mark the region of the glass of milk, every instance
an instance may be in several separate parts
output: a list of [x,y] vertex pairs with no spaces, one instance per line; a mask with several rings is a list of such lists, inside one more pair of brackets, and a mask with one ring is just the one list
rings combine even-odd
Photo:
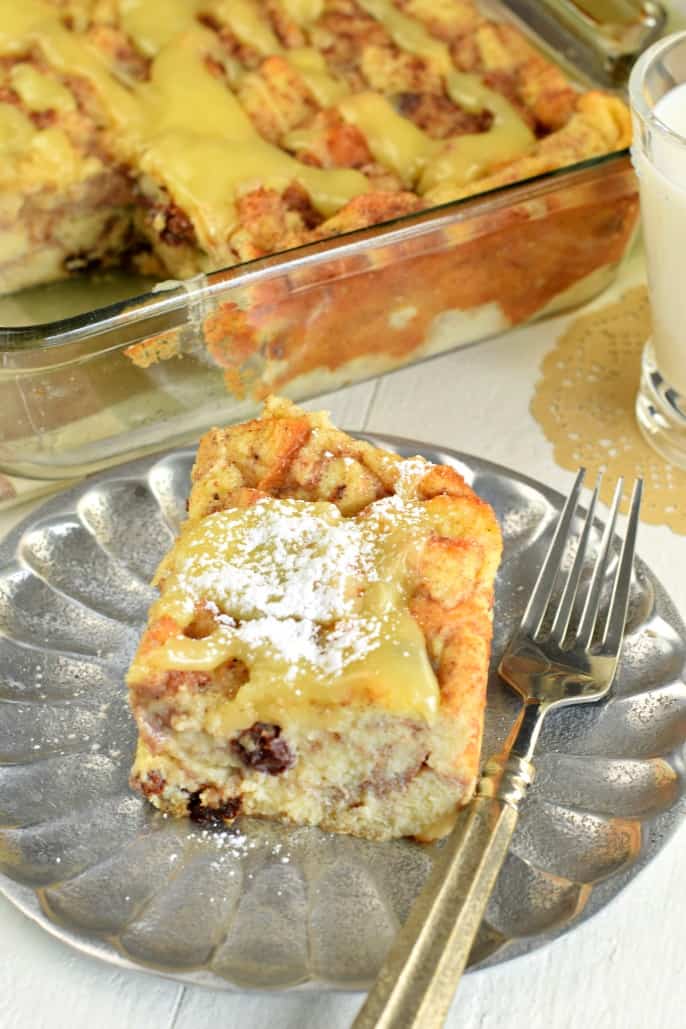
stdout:
[[629,86],[634,128],[632,157],[639,178],[642,222],[647,260],[653,331],[643,353],[641,382],[636,404],[636,417],[644,437],[667,460],[686,469],[686,31],[661,39],[645,52],[633,68]]

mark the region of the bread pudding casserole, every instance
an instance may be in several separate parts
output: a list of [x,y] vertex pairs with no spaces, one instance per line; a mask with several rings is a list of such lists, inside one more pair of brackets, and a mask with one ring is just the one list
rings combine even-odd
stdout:
[[155,575],[160,592],[128,675],[130,701],[140,734],[131,783],[162,811],[208,823],[231,822],[240,812],[377,839],[406,836],[429,840],[448,832],[458,807],[470,800],[478,771],[491,635],[493,584],[502,546],[495,515],[453,469],[399,456],[352,438],[332,426],[325,414],[307,414],[287,401],[269,398],[261,418],[223,430],[213,429],[202,439],[193,471],[187,522]]
[[18,0],[0,0],[0,293],[50,281],[92,266],[129,263],[153,275],[185,278],[370,225],[623,148],[629,142],[630,120],[622,100],[599,91],[580,91],[511,24],[494,22],[471,0]]

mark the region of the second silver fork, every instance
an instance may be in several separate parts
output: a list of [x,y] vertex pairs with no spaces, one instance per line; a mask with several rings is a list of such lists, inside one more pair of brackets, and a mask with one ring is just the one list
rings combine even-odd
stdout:
[[[622,492],[621,479],[617,486],[582,605],[581,586],[593,526],[599,486],[594,490],[575,553],[556,607],[551,603],[564,563],[584,476],[582,468],[568,497],[520,626],[510,642],[498,668],[502,677],[521,695],[525,706],[503,752],[486,763],[475,797],[446,842],[425,885],[396,940],[354,1024],[354,1029],[439,1029],[443,1025],[517,823],[520,803],[534,777],[533,755],[546,712],[563,705],[601,700],[610,689],[618,663],[628,608],[642,490],[641,479],[634,484],[624,540],[614,576],[609,573],[614,535]],[[603,606],[603,597],[608,584],[611,589],[609,602]]]

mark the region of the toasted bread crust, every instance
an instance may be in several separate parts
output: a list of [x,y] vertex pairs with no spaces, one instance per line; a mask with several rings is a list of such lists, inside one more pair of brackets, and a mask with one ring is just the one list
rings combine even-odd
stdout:
[[[142,732],[132,782],[158,806],[177,814],[187,812],[193,794],[201,792],[204,808],[236,801],[235,810],[317,824],[330,829],[378,838],[409,834],[424,838],[447,831],[448,816],[471,797],[478,770],[492,627],[493,583],[501,552],[501,535],[493,512],[451,467],[432,465],[419,458],[409,461],[364,441],[355,440],[332,425],[325,414],[307,414],[286,400],[269,398],[262,417],[229,428],[211,430],[200,442],[193,475],[185,533],[220,511],[245,508],[264,498],[332,502],[345,517],[364,516],[380,498],[392,498],[411,469],[410,494],[428,517],[431,531],[408,561],[412,585],[408,609],[421,630],[438,685],[439,707],[435,724],[429,728],[413,718],[392,716],[371,702],[361,706],[343,704],[333,731],[307,729],[294,710],[277,729],[270,727],[268,763],[271,769],[280,753],[285,762],[278,775],[233,767],[214,780],[185,753],[183,763],[165,741],[165,726],[205,724],[215,696],[234,695],[250,670],[233,662],[210,673],[166,671],[152,677],[130,676],[131,701]],[[152,621],[141,641],[139,656],[182,633],[198,639],[212,632],[214,614],[201,607],[185,631],[167,617]],[[174,555],[162,562],[157,579],[163,595]],[[314,773],[322,752],[330,754],[326,772]],[[340,767],[340,780],[331,783],[332,769]],[[212,742],[215,767],[220,739]]]

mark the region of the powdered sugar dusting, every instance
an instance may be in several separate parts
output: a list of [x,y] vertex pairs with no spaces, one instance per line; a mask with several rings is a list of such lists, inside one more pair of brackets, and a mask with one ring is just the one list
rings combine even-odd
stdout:
[[399,472],[395,487],[397,495],[404,500],[416,497],[418,484],[430,470],[430,466],[426,459],[416,456],[402,460],[398,466]]
[[[229,553],[225,544],[217,553],[210,552],[202,536],[189,550],[198,552],[193,561],[194,576],[190,587],[200,594],[221,598],[221,606],[240,620],[272,615],[276,619],[298,618],[325,624],[342,617],[351,610],[349,588],[351,579],[373,575],[370,548],[358,523],[342,517],[333,505],[316,505],[326,510],[314,512],[305,501],[262,501],[239,519],[222,519],[228,533]],[[209,519],[222,518],[223,513]]]
[[246,621],[237,630],[237,636],[250,647],[268,652],[287,661],[289,666],[285,674],[287,681],[293,681],[297,676],[299,666],[307,665],[316,667],[329,676],[340,673],[345,666],[363,657],[380,637],[380,624],[378,620],[366,619],[365,623],[353,618],[339,621],[330,632],[322,633],[317,623],[306,619],[288,619],[280,620],[271,616]]
[[[267,498],[245,510],[217,512],[189,531],[175,557],[173,581],[166,584],[177,596],[182,595],[189,612],[200,602],[213,616],[217,629],[202,642],[207,653],[231,652],[279,665],[281,679],[294,684],[306,668],[328,678],[340,674],[346,666],[361,659],[388,638],[384,613],[363,608],[366,589],[392,582],[397,558],[387,547],[394,528],[420,526],[422,506],[398,493],[373,503],[357,518],[345,518],[333,503]],[[427,468],[415,469],[412,462],[403,462],[402,479],[411,493],[411,484]]]

